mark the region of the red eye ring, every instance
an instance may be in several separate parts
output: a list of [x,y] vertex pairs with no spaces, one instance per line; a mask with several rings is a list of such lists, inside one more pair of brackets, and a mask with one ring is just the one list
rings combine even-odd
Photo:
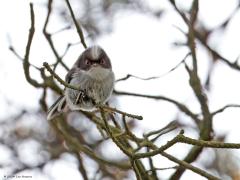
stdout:
[[100,59],[100,64],[105,64],[105,63],[104,59]]
[[86,59],[85,62],[86,65],[90,65],[91,63],[89,59]]

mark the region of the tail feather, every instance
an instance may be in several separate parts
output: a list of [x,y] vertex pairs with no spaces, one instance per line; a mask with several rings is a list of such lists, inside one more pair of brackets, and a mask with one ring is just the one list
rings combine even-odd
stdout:
[[47,113],[47,120],[51,120],[55,117],[61,114],[65,108],[67,104],[66,105],[66,100],[65,96],[60,96],[55,102],[49,109]]

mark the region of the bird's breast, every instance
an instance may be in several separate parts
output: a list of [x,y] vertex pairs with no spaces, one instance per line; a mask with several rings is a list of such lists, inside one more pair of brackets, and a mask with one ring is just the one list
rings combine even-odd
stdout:
[[99,81],[103,80],[107,78],[112,74],[112,70],[110,69],[102,68],[104,67],[96,66],[98,67],[93,67],[86,72],[87,75],[94,80]]

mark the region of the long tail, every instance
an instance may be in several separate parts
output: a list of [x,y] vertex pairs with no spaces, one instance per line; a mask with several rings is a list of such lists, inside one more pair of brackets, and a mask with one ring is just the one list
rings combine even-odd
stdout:
[[55,102],[49,109],[47,113],[47,120],[51,120],[55,117],[59,115],[63,112],[67,105],[65,96],[60,96]]

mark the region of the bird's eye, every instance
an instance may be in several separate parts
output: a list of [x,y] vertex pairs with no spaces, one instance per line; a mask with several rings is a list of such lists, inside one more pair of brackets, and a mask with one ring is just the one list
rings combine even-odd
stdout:
[[100,59],[100,64],[105,64],[105,60],[104,59]]
[[86,65],[90,65],[91,63],[89,59],[86,59],[85,62]]

